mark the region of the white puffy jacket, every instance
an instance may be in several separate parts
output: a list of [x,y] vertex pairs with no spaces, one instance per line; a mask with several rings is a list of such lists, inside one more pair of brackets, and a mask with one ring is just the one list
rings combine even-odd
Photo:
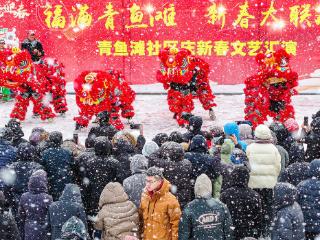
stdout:
[[249,187],[254,189],[261,188],[265,188],[272,189],[276,185],[277,181],[281,168],[281,157],[277,148],[271,143],[253,143],[248,146],[246,151],[249,161],[251,169],[249,183]]

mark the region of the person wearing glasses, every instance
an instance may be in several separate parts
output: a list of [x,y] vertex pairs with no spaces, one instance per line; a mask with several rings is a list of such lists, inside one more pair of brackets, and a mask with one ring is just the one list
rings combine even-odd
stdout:
[[161,169],[156,167],[152,167],[147,170],[146,185],[144,192],[142,195],[140,209],[140,214],[143,226],[142,231],[144,240],[150,240],[154,239],[161,240],[178,240],[178,230],[179,220],[181,215],[181,211],[179,203],[177,199],[170,191],[171,185],[169,181],[164,178],[163,174]]

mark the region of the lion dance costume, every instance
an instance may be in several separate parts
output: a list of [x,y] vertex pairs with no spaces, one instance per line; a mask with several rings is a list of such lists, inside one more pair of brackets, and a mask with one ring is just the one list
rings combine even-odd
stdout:
[[174,113],[174,117],[180,126],[188,123],[188,121],[182,117],[183,113],[191,113],[194,108],[193,98],[198,98],[205,110],[209,110],[210,116],[214,120],[214,113],[212,108],[217,105],[214,102],[214,96],[211,90],[208,79],[209,71],[209,65],[201,59],[191,55],[190,51],[186,49],[166,48],[160,51],[159,56],[161,63],[160,68],[157,72],[156,80],[163,84],[164,88],[169,91],[167,99],[170,111]]
[[292,105],[291,97],[297,94],[297,91],[293,88],[298,85],[298,75],[296,72],[292,71],[289,65],[290,55],[282,48],[275,52],[268,54],[260,53],[256,56],[256,60],[259,66],[258,74],[251,76],[245,80],[245,87],[244,91],[245,95],[245,119],[251,121],[254,127],[260,124],[262,124],[266,121],[268,116],[271,116],[274,120],[282,122],[286,121],[289,118],[294,118],[294,109]]
[[[42,64],[33,63],[30,54],[26,51],[21,51],[17,48],[13,49],[8,49],[0,52],[0,86],[7,87],[17,92],[15,105],[10,115],[11,118],[15,118],[23,121],[25,117],[30,101],[34,103],[33,113],[39,114],[42,120],[51,119],[55,117],[55,114],[53,113],[49,103],[53,104],[56,113],[65,113],[67,110],[67,106],[65,96],[66,92],[65,87],[66,83],[64,78],[63,65],[52,59],[44,59]],[[45,96],[48,92],[52,95],[52,99],[46,99]]]
[[134,109],[132,105],[135,98],[135,92],[130,87],[121,73],[117,71],[109,70],[111,71],[86,71],[81,73],[74,81],[74,87],[76,94],[76,102],[79,108],[79,116],[75,117],[76,124],[76,128],[86,127],[93,116],[103,111],[108,111],[110,114],[110,123],[119,130],[123,129],[124,126],[120,119],[120,109],[122,118],[131,119],[134,115]]

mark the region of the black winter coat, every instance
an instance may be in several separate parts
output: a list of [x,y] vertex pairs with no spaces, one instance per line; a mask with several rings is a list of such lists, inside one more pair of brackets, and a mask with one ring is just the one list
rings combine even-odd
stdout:
[[249,170],[243,166],[235,167],[231,175],[232,181],[232,187],[226,190],[221,194],[220,198],[222,202],[226,204],[230,212],[233,222],[235,228],[234,233],[235,239],[241,239],[245,237],[252,237],[257,238],[260,236],[261,230],[260,222],[262,217],[262,202],[260,195],[255,191],[248,187],[249,176]]
[[301,162],[296,162],[290,165],[282,172],[281,173],[279,177],[279,182],[287,182],[295,186],[298,186],[299,183],[309,178],[310,164],[311,163]]
[[122,139],[120,139],[115,143],[114,148],[113,155],[119,162],[121,166],[121,170],[119,173],[118,177],[118,181],[122,184],[123,180],[131,176],[130,163],[130,157],[131,157],[135,154],[135,150],[133,146],[127,141]]
[[297,192],[296,188],[292,185],[288,183],[278,183],[275,187],[274,192],[275,216],[271,225],[271,240],[300,240],[305,239],[304,228],[304,218],[300,205],[296,202],[297,196]]
[[193,196],[193,189],[194,183],[192,180],[192,165],[189,160],[184,159],[184,151],[181,145],[177,143],[173,142],[166,142],[161,146],[160,151],[161,159],[157,159],[152,163],[156,166],[164,169],[164,177],[171,183],[172,187],[171,191],[177,198],[180,204],[182,209],[186,204],[192,200]]
[[13,216],[9,213],[8,209],[6,209],[5,204],[5,198],[3,193],[1,191],[0,194],[0,240],[20,240],[20,236],[16,222]]
[[96,214],[98,211],[98,204],[101,192],[108,183],[118,181],[118,176],[122,170],[121,169],[119,161],[111,156],[112,148],[110,141],[108,141],[106,137],[98,137],[102,139],[95,143],[95,154],[93,158],[88,161],[88,168],[86,172],[87,176],[88,186],[84,191],[88,199],[84,199],[88,214]]
[[189,145],[189,150],[190,151],[185,154],[185,159],[189,160],[191,162],[192,166],[192,177],[194,181],[195,181],[197,177],[201,175],[202,173],[206,174],[213,182],[220,174],[221,165],[220,163],[220,159],[216,157],[214,157],[209,154],[205,138],[204,137],[200,135],[196,135],[192,140],[190,146]]
[[72,183],[74,179],[73,180],[74,160],[72,154],[70,151],[60,147],[53,147],[44,151],[42,155],[42,163],[48,175],[49,187],[49,193],[53,196],[53,200],[57,200],[60,196],[66,184]]

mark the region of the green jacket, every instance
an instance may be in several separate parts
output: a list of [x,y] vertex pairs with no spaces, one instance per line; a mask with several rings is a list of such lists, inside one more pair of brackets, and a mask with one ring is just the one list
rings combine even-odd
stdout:
[[198,198],[191,202],[186,206],[180,219],[179,228],[179,240],[233,240],[232,221],[228,208],[221,202],[213,198],[208,199]]

